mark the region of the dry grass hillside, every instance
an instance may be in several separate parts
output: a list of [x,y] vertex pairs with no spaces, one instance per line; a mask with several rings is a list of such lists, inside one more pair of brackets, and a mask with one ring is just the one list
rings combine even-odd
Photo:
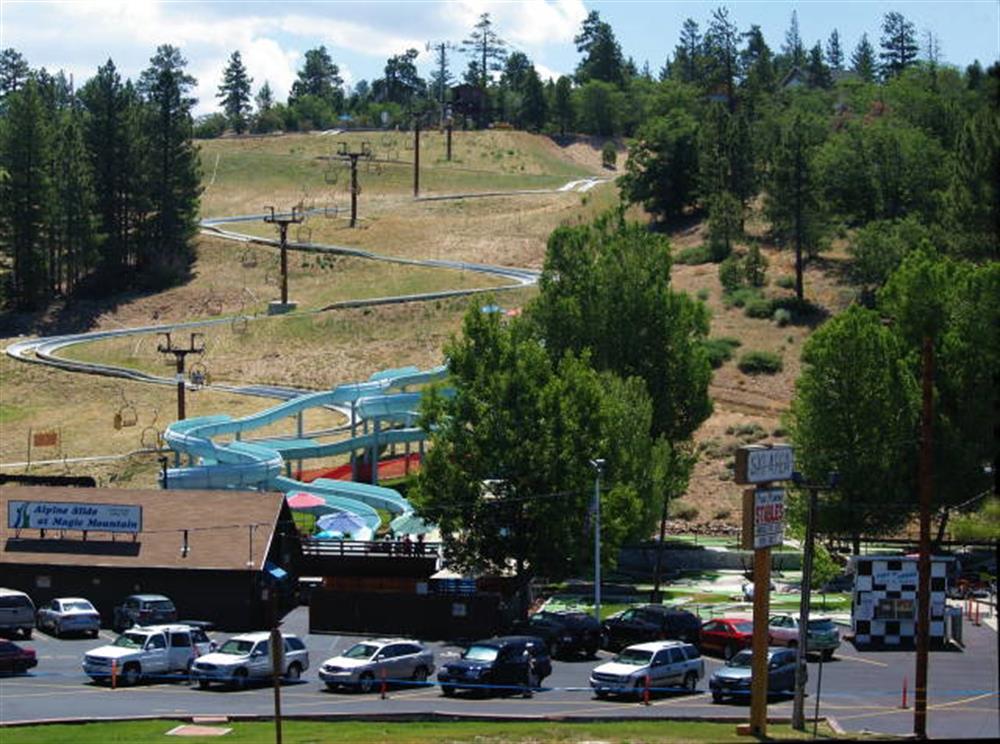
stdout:
[[[290,260],[290,297],[300,302],[301,315],[242,323],[225,322],[207,331],[204,364],[216,382],[285,384],[319,389],[365,378],[379,369],[413,364],[424,367],[441,362],[443,344],[459,327],[468,299],[316,313],[310,311],[339,300],[452,288],[496,286],[498,280],[468,272],[425,269],[346,258],[295,253]],[[290,238],[355,247],[407,258],[454,258],[505,265],[541,268],[548,234],[557,226],[585,221],[617,201],[614,184],[603,184],[586,193],[565,192],[425,203],[411,199],[412,169],[387,162],[362,167],[361,226],[351,230],[342,217],[312,217]],[[747,317],[741,309],[725,307],[716,265],[674,265],[674,286],[703,298],[713,311],[712,336],[738,338],[741,348],[779,353],[784,365],[779,375],[748,376],[738,371],[735,357],[716,371],[712,387],[716,411],[696,434],[701,458],[683,504],[694,523],[736,520],[739,490],[731,480],[732,452],[740,443],[781,439],[781,417],[791,400],[802,346],[811,329]],[[33,453],[33,459],[122,454],[140,448],[143,428],[160,428],[174,417],[174,394],[171,388],[122,382],[17,363],[6,357],[0,360],[0,459],[6,472],[21,471],[30,431],[61,429],[61,448]],[[220,140],[201,143],[206,186],[203,215],[252,214],[265,206],[345,207],[344,172],[325,158],[342,138],[355,148],[366,136],[380,159],[411,159],[402,133],[368,135],[308,135]],[[256,313],[278,294],[276,250],[251,248],[203,234],[190,282],[154,295],[120,297],[117,303],[54,308],[45,316],[5,318],[5,327],[28,332],[100,329]],[[442,135],[431,131],[421,142],[422,182],[425,193],[552,188],[578,178],[615,175],[600,167],[600,141],[561,141],[515,132],[455,133],[455,161],[444,163]],[[165,370],[152,334],[71,347],[65,355],[150,370]],[[91,472],[106,484],[152,486],[158,465],[153,454],[140,454],[123,461],[35,467],[31,472]],[[848,303],[851,293],[837,282],[843,257],[835,251],[806,270],[807,297],[834,313]],[[269,404],[265,401],[204,390],[189,398],[189,415],[242,414]],[[792,272],[791,256],[762,243],[770,263],[768,295],[789,294],[776,283]],[[675,252],[702,243],[702,229],[698,226],[670,236]],[[110,424],[124,406],[137,411],[137,426],[116,430]],[[531,289],[505,294],[497,300],[507,307],[521,306],[535,294]],[[232,229],[273,237],[272,226],[248,221]],[[332,418],[306,422],[319,428],[335,423]]]

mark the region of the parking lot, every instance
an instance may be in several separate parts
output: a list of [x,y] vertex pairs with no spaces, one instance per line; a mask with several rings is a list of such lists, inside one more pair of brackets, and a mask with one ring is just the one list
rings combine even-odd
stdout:
[[[327,691],[316,675],[319,665],[327,658],[348,648],[357,637],[308,634],[306,609],[300,608],[287,617],[282,630],[301,636],[310,651],[310,667],[300,682],[283,686],[282,704],[285,714],[460,713],[506,716],[595,717],[654,717],[731,716],[735,721],[749,717],[747,703],[713,704],[704,679],[697,693],[654,695],[648,706],[635,701],[595,699],[588,686],[589,670],[612,655],[602,651],[599,660],[561,660],[553,662],[553,673],[530,699],[515,695],[489,697],[464,693],[445,699],[437,686],[390,688],[384,701],[380,695]],[[40,664],[27,675],[0,678],[0,719],[4,722],[53,719],[100,719],[120,716],[269,714],[274,708],[271,687],[257,686],[239,692],[217,687],[202,692],[182,678],[144,683],[132,688],[114,689],[92,683],[79,667],[83,653],[98,644],[92,639],[55,639],[38,632],[28,644],[36,649]],[[834,717],[844,729],[906,734],[912,730],[914,652],[857,652],[850,643],[843,643],[834,660],[824,663],[820,714]],[[965,651],[942,651],[931,654],[929,732],[932,737],[1000,737],[997,688],[997,639],[995,630],[965,625]],[[810,660],[807,711],[812,716],[819,673],[818,657]],[[461,647],[431,642],[438,665],[460,655]],[[770,707],[771,716],[790,716],[791,698],[777,698]],[[706,677],[723,663],[720,659],[705,657]],[[909,684],[908,709],[901,708],[904,678]],[[102,631],[103,640],[113,638],[109,631]]]

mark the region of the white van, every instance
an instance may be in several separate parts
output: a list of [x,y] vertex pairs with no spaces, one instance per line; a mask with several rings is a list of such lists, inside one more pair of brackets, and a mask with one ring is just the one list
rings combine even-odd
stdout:
[[30,638],[35,622],[35,607],[29,596],[23,592],[5,588],[0,588],[0,634],[5,634],[9,636],[15,631],[19,631],[24,638]]

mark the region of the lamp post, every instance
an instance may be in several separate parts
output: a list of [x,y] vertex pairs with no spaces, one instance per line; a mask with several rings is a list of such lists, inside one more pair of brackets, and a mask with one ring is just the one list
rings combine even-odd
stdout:
[[599,624],[601,620],[601,537],[600,514],[600,497],[601,479],[605,464],[604,458],[590,460],[590,465],[596,471],[593,508],[594,520],[594,590],[595,617]]

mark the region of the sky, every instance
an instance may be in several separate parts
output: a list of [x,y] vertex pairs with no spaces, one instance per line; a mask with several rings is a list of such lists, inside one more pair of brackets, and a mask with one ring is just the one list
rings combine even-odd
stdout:
[[[412,47],[419,50],[418,67],[426,78],[434,61],[427,42],[462,42],[482,12],[490,12],[496,29],[512,49],[526,53],[544,78],[572,73],[579,60],[573,40],[589,10],[597,10],[612,27],[626,56],[631,56],[640,68],[647,60],[655,74],[675,47],[683,21],[690,16],[704,29],[719,2],[656,0],[318,0],[302,2],[242,0],[88,1],[0,0],[0,47],[18,49],[32,67],[66,71],[80,85],[111,57],[124,77],[137,77],[161,43],[180,47],[196,80],[197,115],[218,110],[217,89],[229,55],[238,48],[257,89],[266,79],[279,100],[285,99],[307,50],[325,44],[348,84],[380,77],[387,57]],[[769,0],[729,0],[730,17],[741,30],[760,24],[771,49],[780,49],[793,10],[797,12],[801,36],[808,48],[837,28],[844,48],[850,54],[864,32],[877,48],[883,14],[896,9],[913,22],[922,40],[926,30],[935,35],[943,62],[963,67],[978,58],[985,67],[1000,58],[1000,2],[996,0],[912,0],[894,3],[871,0]],[[468,61],[456,50],[449,61],[453,76],[462,73]]]

